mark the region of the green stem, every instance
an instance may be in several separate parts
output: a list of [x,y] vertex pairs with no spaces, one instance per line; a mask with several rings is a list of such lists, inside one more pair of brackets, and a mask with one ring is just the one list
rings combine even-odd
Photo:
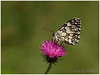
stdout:
[[45,73],[46,75],[48,73],[52,66],[52,63],[50,63]]

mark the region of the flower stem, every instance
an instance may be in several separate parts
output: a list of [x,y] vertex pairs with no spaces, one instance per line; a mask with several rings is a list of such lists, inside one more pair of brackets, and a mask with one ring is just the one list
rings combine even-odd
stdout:
[[48,73],[52,66],[52,62],[50,62],[48,67],[45,73],[46,75]]

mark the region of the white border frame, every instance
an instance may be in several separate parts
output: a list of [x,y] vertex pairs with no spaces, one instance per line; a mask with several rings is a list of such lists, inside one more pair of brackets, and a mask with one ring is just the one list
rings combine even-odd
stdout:
[[[1,10],[1,1],[99,1],[99,7],[100,7],[100,0],[0,0],[0,10]],[[1,74],[1,60],[0,60],[0,75],[44,75],[44,74]],[[47,75],[77,75],[77,74],[47,74]],[[78,74],[78,75],[100,75],[100,74]],[[1,46],[1,30],[0,30],[0,46]],[[99,25],[100,25],[100,15],[99,15]],[[99,63],[100,63],[100,55],[99,55]],[[99,65],[99,73],[100,73],[100,65]],[[1,54],[1,47],[0,47],[0,54]],[[100,39],[100,33],[99,33],[99,39]],[[99,44],[99,50],[100,50],[100,44]],[[1,17],[1,12],[0,12],[0,17]],[[1,29],[1,24],[0,24],[0,29]],[[99,8],[99,12],[100,12],[100,8]],[[1,23],[1,20],[0,20],[0,23]],[[99,29],[100,29],[100,26],[99,26]],[[99,40],[99,43],[100,43],[100,40]],[[100,51],[99,51],[99,54],[100,54]],[[1,58],[1,55],[0,55],[0,58]],[[99,31],[100,32],[100,30]],[[1,19],[1,18],[0,18]]]

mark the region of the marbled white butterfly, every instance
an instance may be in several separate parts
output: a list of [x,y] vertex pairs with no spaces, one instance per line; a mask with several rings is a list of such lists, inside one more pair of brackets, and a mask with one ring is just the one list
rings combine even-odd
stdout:
[[56,42],[61,43],[63,42],[69,45],[73,45],[77,44],[80,38],[81,22],[82,21],[78,18],[74,18],[70,20],[69,20],[60,27],[59,30],[56,30],[58,31],[53,34],[54,37],[53,38]]

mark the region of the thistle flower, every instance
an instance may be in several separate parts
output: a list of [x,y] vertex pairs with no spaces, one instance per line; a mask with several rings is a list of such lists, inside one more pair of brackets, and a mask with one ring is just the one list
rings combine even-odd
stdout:
[[66,54],[65,50],[63,46],[58,44],[52,40],[47,40],[43,42],[40,48],[44,56],[46,56],[47,63],[48,61],[50,64],[46,72],[45,71],[45,75],[49,70],[51,66],[52,63],[56,64],[55,63],[59,57],[61,57],[65,55]]
[[64,47],[51,40],[46,40],[48,41],[44,41],[41,47],[41,51],[42,51],[44,55],[46,55],[51,58],[57,58],[65,55],[66,54],[65,51]]

